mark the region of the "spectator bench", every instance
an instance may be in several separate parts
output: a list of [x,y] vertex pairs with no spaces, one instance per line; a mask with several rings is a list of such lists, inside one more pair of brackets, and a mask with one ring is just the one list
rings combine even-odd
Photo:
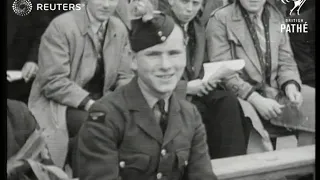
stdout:
[[281,178],[285,176],[298,175],[303,175],[313,173],[315,173],[315,145],[311,145],[309,146],[299,147],[295,148],[278,150],[269,152],[237,156],[226,158],[216,159],[211,161],[213,169],[219,180],[272,180]]

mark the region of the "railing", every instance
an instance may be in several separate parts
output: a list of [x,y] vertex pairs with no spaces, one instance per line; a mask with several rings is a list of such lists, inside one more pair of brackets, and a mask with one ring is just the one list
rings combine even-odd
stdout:
[[310,145],[312,146],[307,146],[289,149],[284,149],[270,152],[237,156],[228,158],[224,158],[212,160],[213,171],[217,176],[219,180],[269,180],[278,179],[285,176],[313,173],[315,172],[315,145]]

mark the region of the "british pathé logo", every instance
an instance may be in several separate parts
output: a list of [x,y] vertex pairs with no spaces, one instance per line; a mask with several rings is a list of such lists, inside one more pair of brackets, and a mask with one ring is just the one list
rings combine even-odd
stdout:
[[300,14],[300,10],[303,5],[306,1],[307,0],[281,0],[282,2],[282,3],[286,4],[290,2],[290,1],[294,3],[294,5],[292,9],[291,9],[289,13],[290,17],[289,17],[285,19],[286,23],[285,24],[281,24],[281,32],[294,33],[308,33],[308,23],[301,18],[298,18]]
[[300,10],[303,5],[304,4],[306,0],[286,0],[281,0],[283,4],[284,3],[285,4],[290,3],[290,1],[292,2],[293,1],[294,5],[290,11],[289,15],[291,16],[295,9],[297,13],[295,14],[299,15],[300,14]]
[[285,18],[286,22],[285,24],[281,24],[281,32],[294,33],[308,33],[308,23],[302,19],[292,19],[288,18],[290,19],[286,19]]
[[15,14],[16,14],[20,16],[25,16],[29,14],[31,12],[32,8],[32,2],[31,4],[30,0],[15,0],[13,3],[12,7]]

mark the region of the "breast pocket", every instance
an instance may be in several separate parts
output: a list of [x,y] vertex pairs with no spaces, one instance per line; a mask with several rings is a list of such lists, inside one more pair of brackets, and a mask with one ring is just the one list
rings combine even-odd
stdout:
[[177,167],[180,173],[179,173],[182,178],[184,174],[189,162],[187,161],[189,160],[190,148],[183,148],[185,149],[180,149],[176,151],[176,157]]
[[122,171],[122,172],[129,171],[133,172],[135,171],[140,172],[144,173],[143,172],[147,171],[150,161],[150,156],[146,154],[140,153],[122,153],[119,158],[119,166]]

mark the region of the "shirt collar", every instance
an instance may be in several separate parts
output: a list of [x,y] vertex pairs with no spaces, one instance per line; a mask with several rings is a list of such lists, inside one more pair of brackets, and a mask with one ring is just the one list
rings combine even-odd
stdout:
[[102,25],[106,25],[107,21],[101,22],[95,19],[88,8],[86,9],[88,16],[88,18],[90,23],[90,27],[94,34],[96,34],[101,26]]
[[263,7],[261,10],[256,13],[249,13],[249,16],[251,20],[256,16],[257,16],[258,20],[261,20],[262,13],[264,9]]
[[[150,92],[146,90],[147,89],[143,87],[146,85],[143,85],[140,78],[138,78],[138,85],[142,93],[142,94],[147,102],[150,108],[153,109],[156,104],[160,99],[151,94]],[[165,104],[165,111],[168,112],[169,106],[169,100],[170,96],[168,96],[164,98]]]

